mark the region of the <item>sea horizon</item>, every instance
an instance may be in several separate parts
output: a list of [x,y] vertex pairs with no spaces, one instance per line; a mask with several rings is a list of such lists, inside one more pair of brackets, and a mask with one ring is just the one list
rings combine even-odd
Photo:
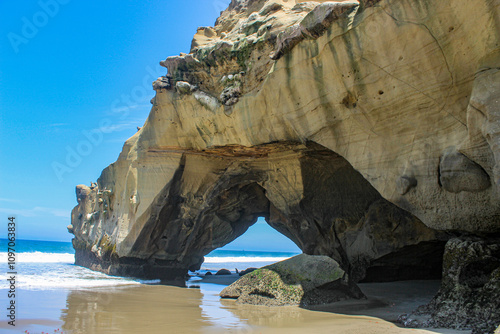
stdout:
[[[247,249],[240,248],[235,248],[227,249],[222,247],[213,250],[208,254],[204,256],[208,256],[210,254],[216,254],[221,256],[224,254],[231,252],[264,253],[270,253],[291,254],[291,256],[300,254],[300,251],[284,250],[258,249],[245,248]],[[34,243],[52,243],[65,244],[71,248],[74,251],[71,241],[50,240],[32,239],[16,239],[16,251],[17,253],[26,251],[22,248],[30,245],[26,243],[36,244]],[[4,244],[7,245],[9,239],[5,238],[0,238],[0,250],[5,249]]]
[[[48,241],[42,240],[27,240],[21,239],[16,241],[15,251],[16,255],[17,287],[28,289],[58,289],[62,288],[73,289],[93,287],[136,284],[156,284],[161,280],[145,280],[138,278],[130,277],[110,276],[75,264],[75,252],[71,242]],[[251,250],[228,250],[216,249],[205,256],[205,260],[198,271],[188,272],[193,276],[203,276],[208,272],[215,273],[221,269],[226,269],[234,273],[250,268],[259,268],[273,263],[278,262],[299,254],[298,252],[286,252]],[[8,278],[7,271],[7,239],[0,238],[0,255],[3,259],[1,267],[0,279],[4,280]]]

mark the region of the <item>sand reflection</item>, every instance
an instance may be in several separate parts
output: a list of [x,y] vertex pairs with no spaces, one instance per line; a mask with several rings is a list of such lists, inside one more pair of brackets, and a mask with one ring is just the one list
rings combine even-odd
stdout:
[[[430,331],[399,328],[393,324],[376,317],[351,316],[334,313],[330,310],[313,311],[294,307],[267,307],[236,304],[234,300],[220,300],[219,294],[224,285],[197,283],[188,288],[154,285],[143,285],[70,291],[67,297],[66,308],[62,310],[61,319],[64,323],[63,330],[69,333],[232,333],[244,334],[249,333],[333,333],[367,333],[371,334],[430,333]],[[374,313],[387,312],[387,303],[383,303],[384,307],[367,299],[367,305],[352,304],[338,305],[342,314],[351,307],[366,314],[370,308]],[[395,294],[391,299],[398,304],[402,303]],[[441,333],[455,333],[455,331],[437,331]],[[375,292],[380,287],[374,286]]]
[[202,295],[199,290],[164,286],[140,286],[96,289],[92,291],[88,290],[73,291],[68,294],[66,308],[62,310],[61,318],[64,322],[63,329],[75,333],[147,333],[168,332],[169,328],[186,333],[199,333],[202,326],[200,303],[201,303]]

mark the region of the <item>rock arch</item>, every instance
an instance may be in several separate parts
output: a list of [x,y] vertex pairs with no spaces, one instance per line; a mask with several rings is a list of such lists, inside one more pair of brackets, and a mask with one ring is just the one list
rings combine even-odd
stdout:
[[[292,240],[305,254],[330,256],[339,262],[356,282],[363,279],[378,280],[391,280],[413,278],[426,278],[439,276],[444,245],[437,232],[427,227],[415,217],[385,200],[343,157],[322,146],[312,142],[305,143],[279,142],[249,148],[237,146],[223,147],[200,151],[184,151],[177,168],[171,179],[157,195],[148,208],[136,221],[130,232],[121,240],[117,239],[112,247],[99,241],[91,245],[78,241],[80,235],[76,232],[77,263],[112,274],[171,280],[182,280],[188,270],[198,270],[206,254],[229,243],[241,235],[262,215],[272,227]],[[86,203],[93,196],[85,196],[74,212],[74,230],[82,234],[87,223],[75,214],[93,205]]]

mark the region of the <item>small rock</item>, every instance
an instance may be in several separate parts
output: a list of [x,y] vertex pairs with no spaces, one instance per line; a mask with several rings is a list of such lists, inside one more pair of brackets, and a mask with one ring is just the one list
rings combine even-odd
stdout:
[[248,268],[240,272],[239,271],[239,276],[243,276],[244,275],[252,272],[258,269],[256,268],[250,267],[252,268]]
[[170,89],[171,85],[170,83],[170,79],[167,77],[164,76],[160,77],[152,83],[153,87],[153,88],[155,91],[163,89]]
[[190,94],[192,90],[192,89],[191,85],[187,82],[183,81],[178,81],[176,84],[176,89],[179,94]]
[[204,274],[206,275],[204,276],[210,276],[214,275],[210,272],[208,272]]
[[90,194],[91,193],[91,189],[88,186],[84,185],[78,185],[77,184],[76,189],[77,202],[80,203],[86,199]]
[[225,269],[219,269],[221,270],[217,271],[215,275],[231,275],[231,272],[229,270]]

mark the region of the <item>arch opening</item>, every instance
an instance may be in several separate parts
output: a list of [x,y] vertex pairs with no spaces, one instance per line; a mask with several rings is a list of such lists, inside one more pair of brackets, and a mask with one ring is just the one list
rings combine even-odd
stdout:
[[[347,160],[329,149],[312,142],[304,143],[279,142],[253,147],[223,147],[201,152],[184,152],[179,166],[172,179],[157,196],[139,233],[129,237],[134,238],[131,256],[118,259],[117,273],[152,278],[171,278],[174,272],[176,279],[183,279],[188,270],[199,270],[206,256],[214,250],[225,246],[244,234],[261,216],[274,229],[289,239],[307,255],[326,255],[337,261],[353,281],[389,281],[421,278],[438,278],[441,274],[441,264],[445,241],[438,232],[427,227],[414,216],[384,199],[362,175],[353,168]],[[429,253],[435,263],[428,269]]]

